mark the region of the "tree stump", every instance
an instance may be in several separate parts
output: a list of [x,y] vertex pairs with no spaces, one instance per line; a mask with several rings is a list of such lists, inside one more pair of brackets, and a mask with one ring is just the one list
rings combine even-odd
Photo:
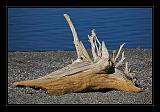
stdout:
[[112,57],[110,56],[107,48],[104,42],[100,43],[100,42],[97,37],[94,28],[91,32],[91,35],[88,35],[89,41],[91,44],[91,49],[93,58],[90,58],[90,57],[81,41],[79,41],[77,33],[68,14],[64,14],[64,16],[68,23],[72,32],[74,40],[74,42],[77,54],[77,59],[72,63],[61,69],[46,75],[37,79],[30,80],[17,82],[14,83],[15,86],[23,86],[35,88],[40,88],[46,91],[50,95],[61,95],[69,93],[81,92],[96,91],[106,91],[109,89],[113,89],[132,92],[141,92],[144,90],[138,86],[135,74],[130,72],[130,69],[128,69],[128,62],[126,62],[125,70],[123,71],[122,71],[117,68],[121,65],[125,58],[124,56],[124,52],[122,52],[122,57],[120,61],[116,62],[120,54],[121,50],[124,45],[124,44],[121,45],[118,52],[116,56],[115,55],[115,50]]

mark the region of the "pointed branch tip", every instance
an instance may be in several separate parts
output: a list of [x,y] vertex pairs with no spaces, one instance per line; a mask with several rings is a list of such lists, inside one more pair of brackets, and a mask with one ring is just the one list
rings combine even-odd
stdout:
[[114,60],[114,64],[116,62],[117,58],[118,58],[122,48],[123,47],[125,43],[122,44],[122,46],[121,44],[118,52]]
[[122,63],[125,59],[124,55],[124,51],[123,50],[121,59],[115,66],[116,68],[121,65],[122,65]]
[[109,54],[106,46],[104,41],[102,41],[102,58],[109,58]]

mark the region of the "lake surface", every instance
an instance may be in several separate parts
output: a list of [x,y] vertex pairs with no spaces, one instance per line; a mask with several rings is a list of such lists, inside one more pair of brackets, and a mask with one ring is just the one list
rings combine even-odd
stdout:
[[126,43],[124,48],[152,48],[152,8],[8,8],[8,51],[38,51],[61,50],[74,50],[73,37],[70,29],[63,15],[65,13],[69,14],[72,21],[78,34],[79,40],[81,40],[86,48],[90,48],[90,44],[87,36],[91,31],[92,29],[96,29],[96,34],[100,41],[105,41],[105,42],[109,49],[115,49],[119,48],[119,44]]

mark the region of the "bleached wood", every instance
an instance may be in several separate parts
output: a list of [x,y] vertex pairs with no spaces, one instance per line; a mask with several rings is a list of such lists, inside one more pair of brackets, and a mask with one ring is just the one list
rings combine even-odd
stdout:
[[119,56],[121,50],[125,43],[122,44],[122,46],[121,44],[118,52],[114,60],[114,64]]
[[77,52],[78,59],[80,59],[81,58],[80,53],[80,48],[78,36],[73,24],[72,23],[72,22],[68,14],[64,14],[64,16],[68,23],[72,32],[74,40],[75,47]]
[[38,78],[38,80],[41,80],[53,78],[55,80],[60,79],[62,77],[76,73],[82,71],[89,69],[91,67],[91,63],[87,62],[75,62],[77,63],[73,63],[63,68],[48,74],[49,75],[46,75],[42,77]]
[[[98,56],[100,56],[101,57],[101,54],[102,54],[102,46],[96,35],[96,34],[95,34],[96,40],[98,42],[99,45],[99,47],[98,47]],[[95,33],[95,32],[94,32]]]
[[91,35],[90,37],[88,34],[89,41],[91,44],[91,49],[94,62],[95,62],[99,59],[98,58],[95,47],[94,41],[95,41],[93,36]]
[[96,47],[95,51],[97,55],[98,56],[99,56],[98,53],[99,49],[98,49],[96,36],[95,31],[95,30],[94,28],[91,32],[91,37],[92,35],[94,42],[93,40],[94,43],[95,49]]
[[[115,89],[124,91],[135,92],[140,92],[144,91],[140,88],[135,86],[136,81],[134,73],[130,73],[130,69],[128,69],[128,62],[126,62],[126,64],[124,72],[116,68],[121,65],[124,59],[124,52],[122,53],[122,57],[120,61],[116,64],[116,67],[114,67],[116,61],[124,44],[121,45],[117,54],[115,58],[114,55],[114,51],[112,59],[110,59],[109,54],[104,42],[102,42],[102,46],[100,43],[95,33],[95,30],[90,31],[92,32],[91,36],[88,35],[89,40],[91,45],[93,60],[94,61],[92,61],[87,52],[83,44],[78,38],[77,33],[70,19],[69,15],[65,14],[64,15],[71,29],[73,36],[78,58],[71,64],[67,65],[67,66],[46,75],[37,79],[29,80],[25,81],[15,82],[14,85],[19,86],[26,86],[35,88],[39,88],[43,89],[49,93],[47,94],[54,95],[60,95],[75,92],[81,92],[93,90],[111,89]],[[98,42],[99,46],[98,46],[96,42]]]
[[109,60],[109,54],[105,44],[103,40],[102,43],[102,58],[108,58]]
[[81,56],[83,59],[81,60],[86,61],[92,62],[92,61],[89,55],[84,46],[82,42],[80,40],[80,46]]
[[89,71],[91,73],[97,73],[101,72],[105,73],[110,72],[109,68],[113,66],[112,63],[108,62],[108,59],[104,59],[102,61],[102,59],[97,62],[98,63],[82,62],[77,62],[69,65],[61,69],[51,73],[43,77],[37,79],[40,80],[41,80],[53,78],[55,80],[60,79],[62,77],[71,75],[84,71],[82,72],[87,72]]
[[129,74],[128,66],[128,62],[125,63],[125,68],[124,72],[125,74]]
[[120,61],[115,65],[116,68],[120,66],[121,64],[122,66],[122,62],[125,60],[124,53],[125,52],[122,52],[122,56]]
[[[102,47],[100,41],[98,40],[97,36],[96,36],[95,29],[91,30],[91,35],[94,38],[95,41],[94,41],[95,47],[96,47],[96,54],[97,54],[97,56],[101,57],[101,50],[102,50]],[[97,43],[99,44],[97,45]],[[98,46],[99,45],[99,46]]]

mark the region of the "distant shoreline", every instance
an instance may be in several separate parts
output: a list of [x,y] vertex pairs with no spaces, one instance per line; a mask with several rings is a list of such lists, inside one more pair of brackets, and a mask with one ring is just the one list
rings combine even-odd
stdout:
[[[75,51],[75,49],[70,49],[68,50],[8,50],[8,52],[57,52],[70,51]],[[123,48],[124,50],[127,49],[145,49],[143,50],[147,49],[145,50],[149,49],[147,50],[152,50],[152,48]],[[117,49],[109,49],[109,51],[115,50],[119,50]],[[87,51],[90,51],[92,49],[87,49]]]

